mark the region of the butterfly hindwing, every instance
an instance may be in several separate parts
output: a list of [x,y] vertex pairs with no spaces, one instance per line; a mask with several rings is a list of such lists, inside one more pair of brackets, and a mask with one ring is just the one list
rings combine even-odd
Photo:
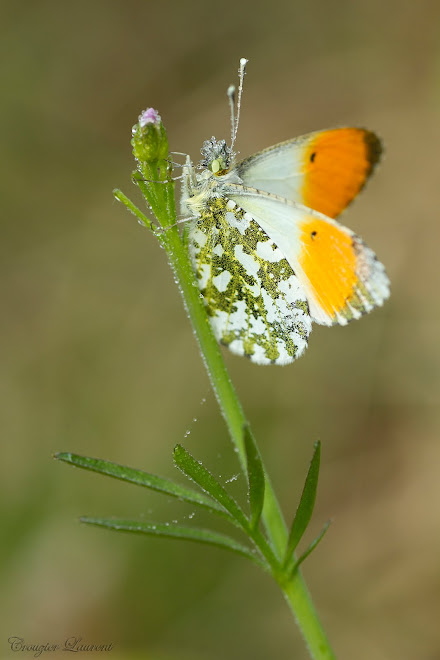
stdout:
[[311,313],[315,321],[322,324],[344,324],[351,320],[359,318],[384,302],[389,295],[389,281],[384,268],[371,249],[366,246],[361,239],[344,226],[325,218],[305,213],[299,225],[301,234],[301,248],[296,260],[298,277],[303,277],[304,285],[310,303]]
[[362,189],[380,157],[382,149],[380,140],[373,132],[358,128],[340,128],[312,133],[279,144],[262,151],[238,163],[236,169],[244,185],[275,194],[313,209],[331,218],[336,218]]
[[323,325],[343,324],[364,314],[381,304],[389,295],[389,281],[384,268],[370,249],[364,245],[359,237],[336,221],[312,210],[290,201],[239,185],[229,184],[227,190],[231,198],[251,215],[262,229],[282,251],[306,295],[312,320]]
[[206,201],[198,219],[191,224],[188,237],[189,249],[202,295],[217,339],[237,354],[246,355],[253,361],[260,364],[285,364],[292,361],[304,351],[311,328],[311,322],[305,293],[283,253],[251,216],[226,197],[214,197]]

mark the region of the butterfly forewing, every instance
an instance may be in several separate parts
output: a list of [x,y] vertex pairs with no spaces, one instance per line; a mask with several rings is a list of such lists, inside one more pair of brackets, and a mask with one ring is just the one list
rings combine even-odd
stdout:
[[192,222],[189,232],[189,248],[201,292],[217,339],[238,354],[245,355],[258,364],[287,364],[304,352],[311,329],[311,321],[305,292],[284,254],[257,222],[237,204],[226,197],[217,196],[207,199],[197,221]]
[[277,195],[304,205],[332,218],[337,217],[361,190],[379,160],[382,149],[380,139],[373,133],[364,129],[354,128],[341,128],[312,133],[279,144],[262,151],[237,164],[237,172],[245,185]]

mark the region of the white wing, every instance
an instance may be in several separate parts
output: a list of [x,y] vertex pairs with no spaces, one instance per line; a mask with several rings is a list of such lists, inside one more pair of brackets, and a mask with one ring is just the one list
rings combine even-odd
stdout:
[[289,264],[298,278],[306,294],[312,319],[316,322],[324,325],[343,324],[368,312],[382,303],[389,295],[389,281],[384,268],[370,249],[351,231],[332,219],[298,204],[267,193],[240,185],[226,184],[223,192],[254,218],[263,230],[274,242],[285,256]]

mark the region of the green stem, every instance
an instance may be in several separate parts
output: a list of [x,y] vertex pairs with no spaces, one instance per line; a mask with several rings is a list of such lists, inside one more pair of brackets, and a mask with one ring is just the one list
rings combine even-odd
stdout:
[[311,657],[315,660],[336,660],[336,657],[331,647],[319,620],[308,590],[302,577],[298,570],[286,584],[280,585],[283,591],[288,604],[300,629],[309,651]]
[[[241,466],[246,474],[246,456],[243,438],[243,428],[248,422],[227,371],[217,342],[215,338],[203,303],[201,298],[187,249],[175,225],[176,219],[170,204],[167,220],[163,215],[160,219],[166,227],[165,232],[165,247],[195,333],[213,389],[233,442],[238,451]],[[300,571],[296,572],[286,583],[282,578],[279,582],[307,645],[311,656],[315,660],[336,660],[321,624]],[[262,516],[269,541],[277,557],[281,560],[286,548],[287,540],[287,528],[276,497],[269,480],[267,478],[263,512]]]
[[[119,191],[115,191],[116,198],[154,232],[167,252],[169,261],[183,297],[184,304],[192,324],[211,383],[232,440],[236,448],[243,471],[247,474],[247,464],[243,429],[249,425],[226,368],[217,342],[214,336],[195,278],[187,247],[176,226],[174,185],[164,160],[150,163],[138,163],[139,174],[135,178],[163,229],[159,235],[148,219]],[[282,560],[286,550],[288,535],[284,519],[271,484],[266,474],[265,496],[262,517],[266,530],[269,547],[259,529],[252,530],[251,536],[271,566],[273,574],[283,591],[303,636],[313,660],[336,660],[313,605],[307,588],[299,570],[295,570],[291,576],[282,571]],[[159,175],[161,183],[154,182]]]

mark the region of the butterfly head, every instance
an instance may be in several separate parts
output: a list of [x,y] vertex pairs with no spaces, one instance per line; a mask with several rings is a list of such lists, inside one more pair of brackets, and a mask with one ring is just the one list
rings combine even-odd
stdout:
[[217,176],[220,176],[226,173],[229,169],[234,156],[232,148],[227,145],[225,140],[219,140],[218,142],[214,136],[211,139],[204,142],[201,149],[201,153],[203,157],[200,163],[201,168],[209,170],[209,172]]
[[243,58],[240,60],[238,97],[236,103],[235,88],[232,84],[228,89],[227,93],[229,101],[231,114],[231,142],[229,146],[224,139],[218,140],[214,137],[204,142],[201,149],[202,158],[197,168],[202,172],[196,173],[189,156],[183,170],[181,206],[182,213],[189,212],[197,216],[205,207],[209,198],[222,196],[223,185],[228,182],[235,183],[241,183],[238,173],[234,168],[234,163],[236,155],[234,148],[238,128],[244,77],[247,60]]

